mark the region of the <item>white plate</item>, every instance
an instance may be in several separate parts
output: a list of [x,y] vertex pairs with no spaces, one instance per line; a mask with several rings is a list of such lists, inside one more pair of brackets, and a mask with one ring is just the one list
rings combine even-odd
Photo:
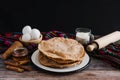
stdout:
[[82,62],[78,65],[72,67],[64,68],[60,69],[62,68],[54,68],[45,66],[40,63],[38,59],[39,54],[40,54],[38,50],[37,50],[32,54],[31,58],[32,62],[38,67],[45,70],[53,72],[60,72],[58,73],[66,72],[70,72],[78,70],[81,70],[86,68],[90,62],[90,58],[88,54],[85,54],[85,56]]

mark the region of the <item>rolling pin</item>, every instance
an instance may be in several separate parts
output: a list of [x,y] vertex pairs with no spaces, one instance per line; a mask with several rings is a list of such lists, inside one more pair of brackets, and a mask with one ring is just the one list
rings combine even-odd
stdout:
[[89,52],[91,52],[95,50],[98,50],[110,44],[111,43],[113,43],[119,40],[120,40],[120,31],[115,31],[111,33],[109,33],[109,34],[99,38],[93,41],[91,44],[87,45],[86,50]]

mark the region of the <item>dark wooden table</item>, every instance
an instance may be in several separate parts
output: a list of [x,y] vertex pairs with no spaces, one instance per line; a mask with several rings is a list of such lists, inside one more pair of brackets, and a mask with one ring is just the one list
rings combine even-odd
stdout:
[[120,78],[120,72],[119,70],[112,67],[107,63],[106,63],[101,60],[91,57],[91,61],[89,66],[85,69],[81,71],[78,70],[78,71],[70,73],[61,73],[63,74],[58,73],[54,73],[45,71],[38,68],[31,63],[31,66],[33,66],[33,70],[29,72],[28,71],[22,72],[24,73],[20,73],[13,71],[11,71],[6,69],[2,59],[0,61],[0,80],[119,80]]

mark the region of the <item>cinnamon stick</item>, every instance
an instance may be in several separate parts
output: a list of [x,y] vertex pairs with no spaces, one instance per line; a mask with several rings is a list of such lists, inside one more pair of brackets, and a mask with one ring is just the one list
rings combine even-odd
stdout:
[[23,47],[22,43],[18,41],[16,41],[3,53],[2,57],[3,59],[7,59],[10,55],[11,56],[15,48],[19,47]]

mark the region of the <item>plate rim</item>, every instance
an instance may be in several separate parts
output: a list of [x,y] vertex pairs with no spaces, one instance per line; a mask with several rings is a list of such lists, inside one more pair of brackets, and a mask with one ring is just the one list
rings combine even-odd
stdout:
[[[76,68],[76,66],[80,66],[80,64],[72,67],[64,68],[63,69],[55,68],[48,67],[41,64],[40,63],[38,60],[39,64],[36,63],[34,59],[38,56],[35,56],[39,54],[39,50],[35,50],[37,51],[34,51],[31,57],[31,60],[33,64],[39,68],[47,71],[61,73],[72,72],[80,70],[85,70],[83,69],[87,68],[91,61],[91,59],[89,55],[89,54],[86,53],[85,56],[89,58],[87,63],[82,67],[81,68],[74,69],[74,67]],[[72,68],[69,70],[67,69]]]

